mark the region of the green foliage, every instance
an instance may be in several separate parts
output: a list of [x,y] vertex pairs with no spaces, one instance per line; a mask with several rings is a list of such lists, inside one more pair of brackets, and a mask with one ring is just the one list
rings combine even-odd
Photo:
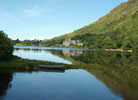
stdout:
[[13,45],[11,41],[6,34],[2,31],[0,31],[0,60],[8,59],[12,54],[13,50]]
[[99,20],[92,24],[88,25],[69,34],[64,35],[59,37],[54,38],[45,43],[46,46],[61,46],[64,40],[69,38],[82,41],[84,45],[84,48],[91,48],[116,49],[135,49],[138,44],[137,45],[138,35],[138,5],[138,0],[128,0],[130,1],[121,4],[117,7],[112,10],[109,14],[99,19]]

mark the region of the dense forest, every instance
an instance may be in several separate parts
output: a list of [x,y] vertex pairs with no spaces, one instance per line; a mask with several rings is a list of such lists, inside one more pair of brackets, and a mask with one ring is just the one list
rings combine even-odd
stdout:
[[[138,0],[128,0],[128,2],[123,3],[118,6],[111,11],[110,13],[105,16],[101,18],[97,21],[80,29],[74,31],[74,32],[58,37],[56,37],[43,43],[43,45],[48,46],[64,46],[63,43],[66,39],[77,40],[81,40],[81,41],[83,44],[83,48],[92,48],[97,49],[95,48],[102,49],[137,49],[138,47],[138,7]],[[70,47],[79,47],[76,45],[70,45]]]
[[12,56],[13,48],[13,43],[12,42],[8,37],[3,31],[0,31],[0,60],[4,60],[10,58],[11,54]]

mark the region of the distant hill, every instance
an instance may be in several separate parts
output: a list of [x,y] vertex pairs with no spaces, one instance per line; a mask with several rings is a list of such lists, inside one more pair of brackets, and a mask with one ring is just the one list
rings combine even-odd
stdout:
[[[92,48],[97,49],[95,48],[108,49],[119,49],[117,48],[124,49],[133,49],[138,48],[137,46],[138,44],[138,0],[128,0],[128,2],[123,3],[118,6],[111,11],[111,12],[94,23],[88,25],[80,29],[74,31],[74,32],[57,37],[54,38],[46,42],[45,43],[46,46],[58,46],[75,47]],[[82,42],[81,43],[84,45],[78,45],[76,41],[78,40]],[[67,40],[72,40],[71,42]],[[65,41],[66,39],[66,43],[64,43]]]
[[12,42],[8,37],[3,31],[0,31],[0,60],[4,60],[9,58],[12,54],[13,50],[13,47]]

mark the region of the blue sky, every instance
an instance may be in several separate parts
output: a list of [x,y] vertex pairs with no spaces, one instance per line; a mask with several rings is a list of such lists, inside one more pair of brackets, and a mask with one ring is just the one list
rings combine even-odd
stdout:
[[128,0],[0,0],[0,30],[4,30],[9,37],[13,39],[17,39],[18,38],[22,40],[27,39],[48,39],[52,38],[56,36],[62,35],[66,33],[69,33],[88,24],[92,23],[97,20],[101,17],[105,15],[115,7],[121,3],[126,1]]

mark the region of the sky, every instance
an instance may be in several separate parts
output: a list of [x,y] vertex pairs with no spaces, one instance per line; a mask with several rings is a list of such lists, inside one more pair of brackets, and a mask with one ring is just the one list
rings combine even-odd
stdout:
[[10,38],[15,40],[17,38],[21,40],[30,39],[50,39],[54,37],[69,33],[84,26],[94,22],[98,20],[101,17],[106,15],[107,14],[114,8],[121,3],[126,1],[128,0],[0,0],[0,30],[3,30]]

